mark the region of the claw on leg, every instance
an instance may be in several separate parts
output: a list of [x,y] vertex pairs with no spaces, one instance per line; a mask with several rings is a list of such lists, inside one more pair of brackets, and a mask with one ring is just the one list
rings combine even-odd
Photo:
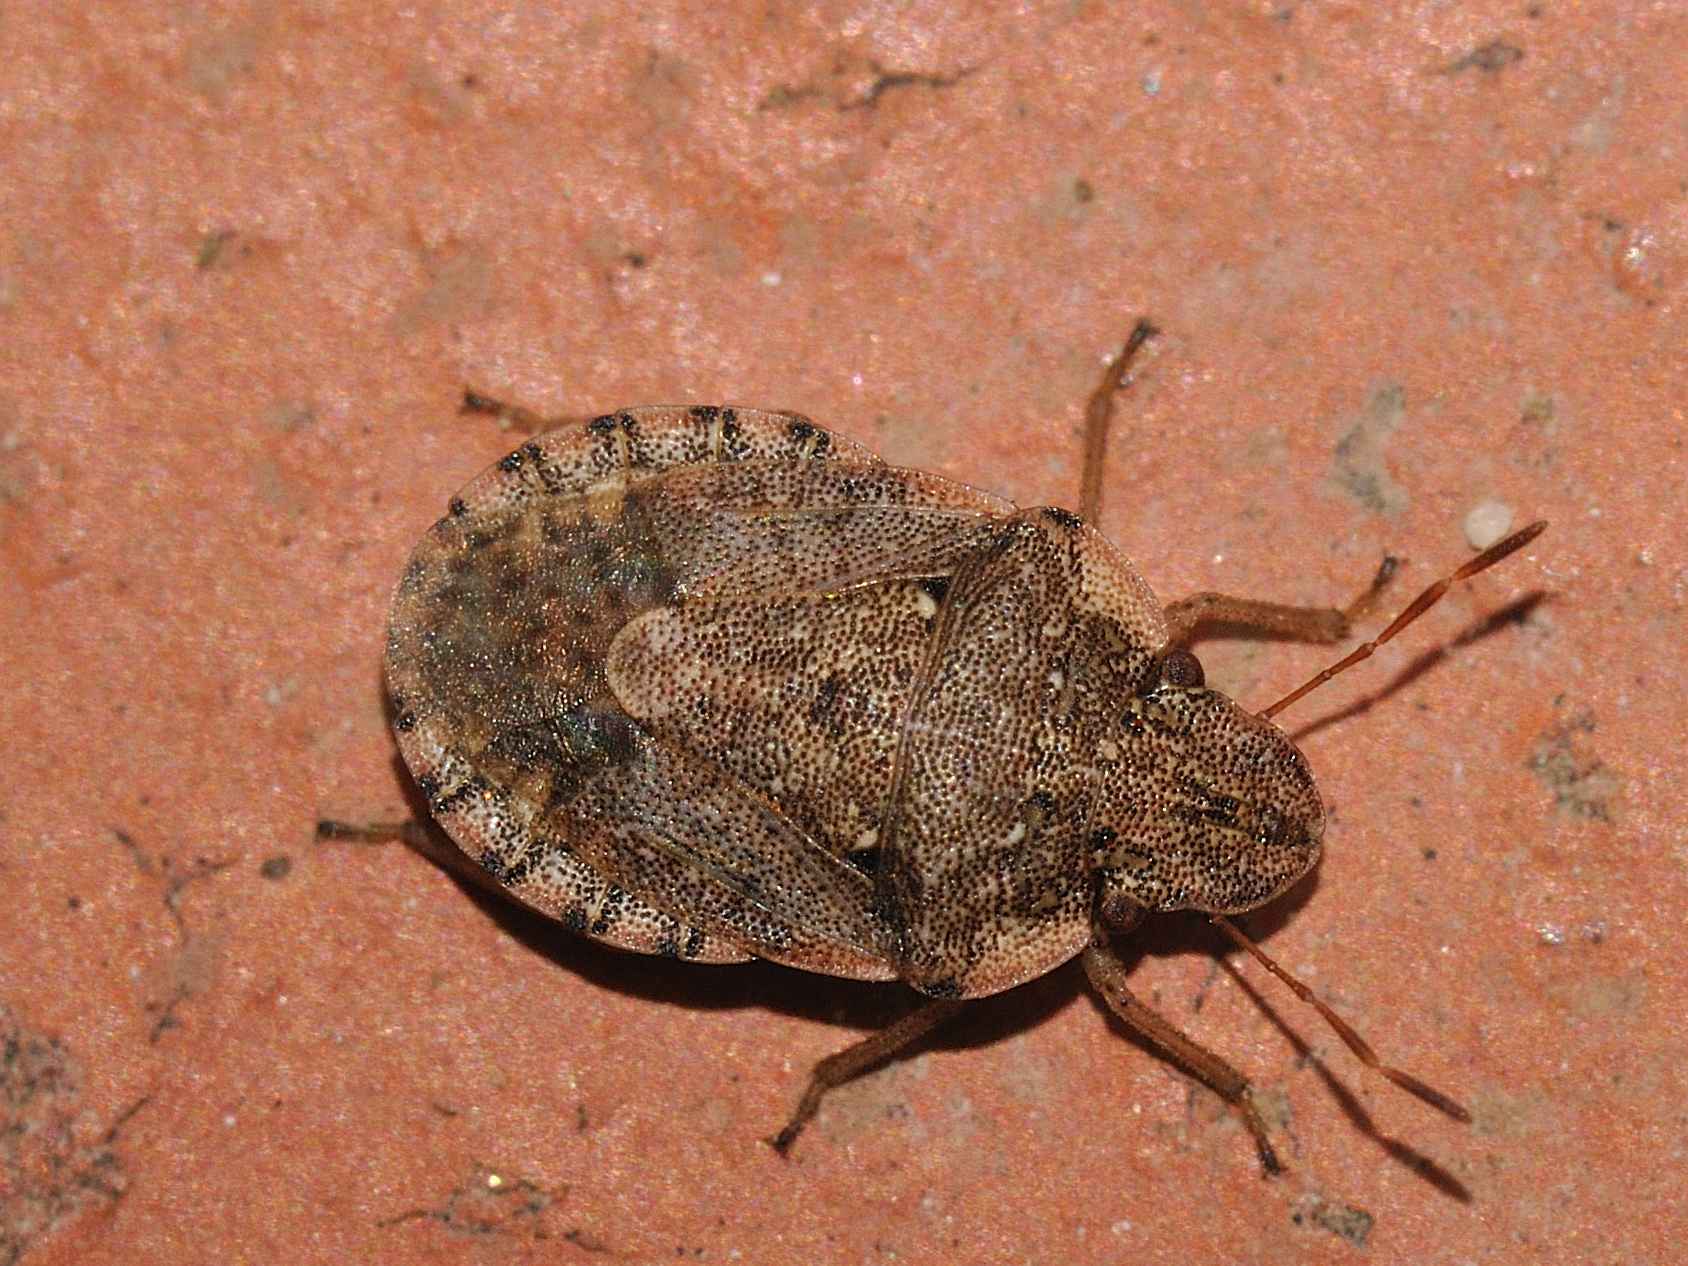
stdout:
[[1251,1083],[1225,1060],[1189,1038],[1135,996],[1126,985],[1127,966],[1108,942],[1105,933],[1099,932],[1082,956],[1085,970],[1092,983],[1114,1014],[1168,1057],[1222,1097],[1236,1109],[1253,1137],[1264,1177],[1279,1175],[1284,1170],[1269,1140],[1263,1119],[1253,1101]]
[[850,1080],[906,1049],[955,1014],[964,1005],[960,1000],[938,999],[930,1001],[886,1028],[818,1062],[813,1069],[803,1096],[784,1127],[767,1141],[780,1155],[786,1155],[803,1128],[814,1115],[827,1091]]

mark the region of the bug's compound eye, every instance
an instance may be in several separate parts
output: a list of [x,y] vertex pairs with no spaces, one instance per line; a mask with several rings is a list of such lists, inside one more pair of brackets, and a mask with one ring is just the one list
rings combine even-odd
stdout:
[[1106,891],[1099,902],[1098,913],[1101,923],[1110,933],[1121,934],[1129,932],[1137,927],[1148,912],[1146,908],[1132,901],[1119,891]]
[[1198,688],[1205,686],[1205,675],[1201,663],[1193,653],[1183,648],[1174,648],[1163,657],[1160,667],[1160,680],[1163,685],[1173,687]]

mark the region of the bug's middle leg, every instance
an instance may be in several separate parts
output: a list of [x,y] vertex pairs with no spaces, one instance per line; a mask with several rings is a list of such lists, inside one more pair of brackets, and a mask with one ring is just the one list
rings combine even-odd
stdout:
[[1164,611],[1170,648],[1186,648],[1205,629],[1220,628],[1246,636],[1329,644],[1348,638],[1354,621],[1368,612],[1393,576],[1399,560],[1386,555],[1370,584],[1344,608],[1289,605],[1241,598],[1214,592],[1201,592],[1168,604]]
[[888,1027],[818,1062],[812,1070],[808,1086],[786,1125],[768,1141],[782,1155],[786,1153],[808,1121],[814,1116],[825,1093],[898,1054],[954,1015],[964,1005],[961,1000],[932,999]]
[[1281,1165],[1267,1137],[1265,1124],[1251,1098],[1252,1088],[1248,1080],[1221,1057],[1187,1037],[1163,1017],[1138,999],[1125,984],[1129,969],[1109,942],[1106,932],[1099,929],[1082,955],[1085,970],[1092,984],[1112,1011],[1128,1026],[1235,1107],[1254,1138],[1263,1172],[1267,1177],[1281,1172]]
[[[1325,643],[1339,642],[1349,635],[1353,620],[1368,611],[1395,571],[1399,560],[1386,556],[1371,584],[1345,608],[1300,606],[1240,598],[1214,592],[1197,593],[1166,606],[1164,614],[1169,630],[1168,649],[1185,649],[1195,639],[1202,626],[1219,627],[1247,636]],[[1102,504],[1104,468],[1115,395],[1129,379],[1128,371],[1143,346],[1160,332],[1150,321],[1139,320],[1119,354],[1108,364],[1100,382],[1087,400],[1084,456],[1079,510],[1082,517],[1093,523],[1099,519]]]

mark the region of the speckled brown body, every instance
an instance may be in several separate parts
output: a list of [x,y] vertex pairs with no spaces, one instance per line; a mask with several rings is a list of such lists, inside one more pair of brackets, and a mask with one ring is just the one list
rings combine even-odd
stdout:
[[386,665],[401,748],[435,815],[463,851],[520,900],[578,930],[621,947],[718,963],[758,956],[833,975],[901,979],[935,998],[979,997],[1035,977],[1083,949],[1100,917],[1117,927],[1142,910],[1244,911],[1268,901],[1316,863],[1324,815],[1303,758],[1275,727],[1170,671],[1163,609],[1127,559],[1065,510],[1026,509],[929,474],[895,468],[796,415],[714,407],[632,409],[534,439],[470,484],[420,544],[395,596]]

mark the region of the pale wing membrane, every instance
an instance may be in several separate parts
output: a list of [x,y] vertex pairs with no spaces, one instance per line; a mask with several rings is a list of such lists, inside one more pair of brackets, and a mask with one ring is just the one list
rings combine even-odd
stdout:
[[623,625],[644,611],[706,596],[838,588],[871,579],[948,571],[978,544],[1002,502],[936,477],[872,464],[759,460],[740,464],[687,467],[588,494],[548,497],[443,518],[418,548],[397,590],[389,636],[389,685],[401,699],[432,697],[458,717],[500,728],[532,725],[586,703],[602,692],[601,658]]
[[935,996],[976,996],[1004,989],[1046,971],[1081,949],[1090,926],[1087,851],[1097,826],[1090,820],[1098,772],[1122,756],[1117,745],[1103,742],[1117,724],[1115,714],[1151,664],[1151,648],[1142,638],[1135,594],[1103,595],[1098,611],[1079,544],[1089,533],[1068,517],[1030,510],[1002,525],[994,542],[955,574],[942,620],[938,651],[913,700],[878,875],[882,909],[899,934],[904,956],[899,975]]

